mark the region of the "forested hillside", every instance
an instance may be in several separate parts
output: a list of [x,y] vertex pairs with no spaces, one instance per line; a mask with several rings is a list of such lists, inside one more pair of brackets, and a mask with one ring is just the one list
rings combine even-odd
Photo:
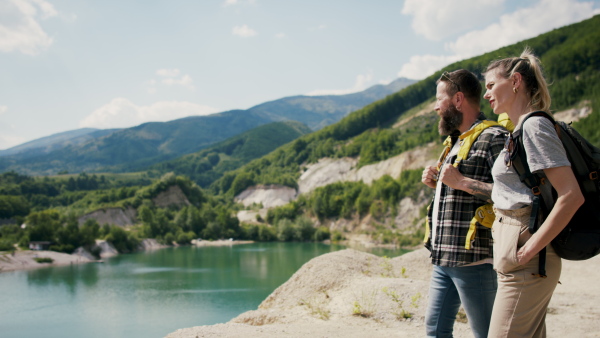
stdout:
[[155,177],[170,172],[188,177],[205,189],[226,172],[237,169],[251,160],[258,158],[267,154],[282,145],[292,141],[301,136],[312,131],[302,123],[293,121],[271,123],[258,127],[196,153],[187,155],[173,160],[160,163],[149,168],[149,172]]
[[18,154],[21,154],[25,157],[31,157],[46,153],[63,148],[69,145],[74,145],[81,144],[91,139],[102,137],[118,130],[119,129],[108,129],[102,130],[90,128],[83,128],[75,130],[59,133],[38,139],[4,150],[0,150],[0,156],[6,156]]

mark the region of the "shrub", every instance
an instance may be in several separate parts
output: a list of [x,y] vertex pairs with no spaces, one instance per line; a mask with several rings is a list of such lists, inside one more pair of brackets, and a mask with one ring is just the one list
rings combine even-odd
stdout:
[[295,236],[294,225],[290,220],[286,219],[282,219],[277,225],[277,239],[281,241],[291,241],[293,240]]
[[314,241],[323,241],[329,239],[330,239],[331,235],[329,228],[325,227],[322,226],[322,227],[317,228],[314,234],[314,238],[313,236]]
[[38,257],[34,258],[34,260],[39,263],[52,263],[55,261],[51,258],[47,257]]
[[258,228],[258,240],[261,241],[274,241],[277,237],[276,232],[274,228],[266,225],[259,225]]
[[342,232],[336,230],[335,232],[334,230],[331,236],[331,240],[335,242],[337,242],[345,239],[345,238],[342,233]]
[[7,240],[2,239],[1,241],[0,239],[0,251],[14,251],[15,249],[12,242]]
[[190,231],[188,232],[179,232],[177,236],[177,243],[181,245],[186,245],[190,244],[192,240],[196,237],[196,234],[194,232]]
[[54,251],[61,252],[65,253],[70,254],[74,252],[75,248],[73,245],[69,244],[61,244],[57,245],[51,245],[49,248],[49,250]]
[[106,241],[113,245],[119,253],[125,253],[132,252],[139,246],[140,240],[133,234],[129,232],[118,226],[111,226],[109,234],[106,237]]
[[175,236],[170,232],[169,232],[165,234],[163,238],[163,244],[169,245],[173,245],[173,241],[174,243],[176,239]]
[[293,226],[294,230],[294,239],[298,241],[309,241],[313,239],[316,229],[314,228],[312,220],[306,217],[299,217]]

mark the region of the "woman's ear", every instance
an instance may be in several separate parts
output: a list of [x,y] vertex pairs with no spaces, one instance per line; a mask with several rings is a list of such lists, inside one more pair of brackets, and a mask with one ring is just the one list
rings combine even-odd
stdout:
[[520,73],[516,72],[511,77],[513,88],[514,89],[518,90],[522,84],[522,76]]

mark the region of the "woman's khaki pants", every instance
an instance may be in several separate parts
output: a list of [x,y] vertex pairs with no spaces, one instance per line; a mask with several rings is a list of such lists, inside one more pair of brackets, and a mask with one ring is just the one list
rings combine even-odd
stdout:
[[539,278],[539,254],[525,265],[518,265],[516,252],[531,236],[528,229],[531,206],[516,210],[502,210],[496,209],[496,219],[493,225],[492,231],[494,242],[494,268],[498,274],[498,287],[493,309],[488,337],[492,338],[503,337],[546,337],[545,320],[547,308],[561,273],[561,259],[555,253],[550,244],[546,249],[546,270],[547,278]]

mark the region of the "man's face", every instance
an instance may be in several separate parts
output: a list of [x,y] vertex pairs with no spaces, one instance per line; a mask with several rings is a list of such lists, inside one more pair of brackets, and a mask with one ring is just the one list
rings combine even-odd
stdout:
[[447,94],[447,82],[442,81],[437,85],[436,98],[436,104],[434,109],[441,118],[439,122],[438,130],[441,136],[449,135],[456,130],[459,130],[459,128],[462,123],[463,115],[456,107],[452,101],[452,97]]

